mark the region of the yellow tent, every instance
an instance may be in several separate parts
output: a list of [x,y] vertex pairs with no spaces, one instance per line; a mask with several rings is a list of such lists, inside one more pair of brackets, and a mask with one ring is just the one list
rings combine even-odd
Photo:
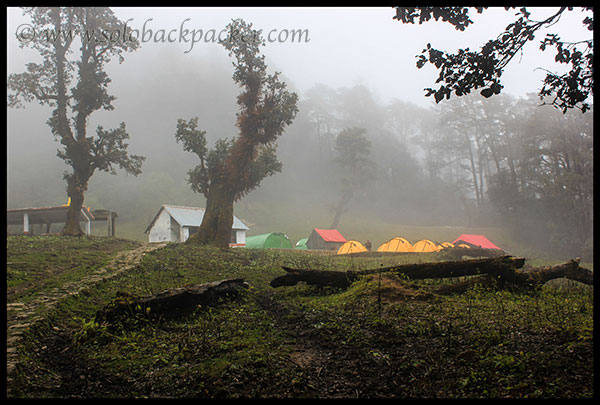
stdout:
[[464,244],[460,243],[462,244],[457,244],[456,247],[465,248],[470,248],[472,247],[466,244]]
[[413,252],[414,248],[410,242],[406,239],[401,237],[395,237],[379,246],[377,250],[379,252]]
[[441,249],[449,248],[453,248],[454,246],[454,244],[450,242],[443,242],[437,246]]
[[340,247],[337,253],[338,254],[349,254],[362,252],[366,252],[367,250],[363,244],[357,241],[353,240],[348,240]]
[[429,240],[425,239],[421,240],[420,240],[414,244],[414,252],[436,252],[440,250],[441,250],[436,244]]

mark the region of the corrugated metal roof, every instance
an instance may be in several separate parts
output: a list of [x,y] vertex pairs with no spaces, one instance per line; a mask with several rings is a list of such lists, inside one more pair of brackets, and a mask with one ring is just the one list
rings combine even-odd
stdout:
[[[205,209],[204,208],[169,205],[163,205],[155,217],[146,231],[147,234],[163,208],[174,218],[180,226],[200,226],[203,218]],[[234,216],[232,227],[232,229],[241,230],[250,230],[241,220]]]
[[[23,214],[27,212],[30,225],[31,224],[60,223],[65,221],[68,205],[62,205],[60,206],[32,207],[28,208],[7,209],[7,225],[23,224]],[[82,206],[81,213],[83,217],[82,220],[95,220],[95,218],[87,206]]]

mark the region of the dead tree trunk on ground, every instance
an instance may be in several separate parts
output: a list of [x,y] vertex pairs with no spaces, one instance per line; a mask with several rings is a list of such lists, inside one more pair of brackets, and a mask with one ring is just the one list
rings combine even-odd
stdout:
[[[294,269],[287,267],[282,268],[288,273],[276,278],[270,282],[271,287],[290,286],[303,282],[312,285],[346,288],[362,276],[384,272],[390,272],[396,274],[401,274],[411,279],[445,278],[467,276],[480,276],[457,285],[456,292],[478,282],[495,282],[498,288],[505,288],[511,286],[530,288],[541,285],[550,280],[556,278],[564,277],[588,284],[593,284],[593,273],[586,269],[578,268],[579,258],[560,265],[521,270],[525,262],[525,258],[517,258],[510,256],[501,257],[469,260],[411,264],[359,271],[350,271],[346,272],[303,269]],[[439,292],[452,291],[451,286]]]
[[199,305],[213,305],[220,299],[229,296],[235,296],[240,288],[248,288],[248,284],[242,279],[229,279],[196,285],[192,285],[178,288],[168,289],[154,295],[146,297],[139,297],[125,293],[119,292],[114,300],[96,313],[96,321],[100,323],[105,322],[111,323],[120,317],[138,313],[149,315],[181,315],[194,309]]
[[434,292],[444,295],[455,293],[461,293],[478,284],[480,285],[501,288],[506,288],[510,286],[524,287],[531,289],[539,287],[553,279],[560,278],[564,278],[580,282],[587,285],[593,285],[593,273],[589,270],[579,266],[579,258],[561,264],[520,270],[512,273],[504,273],[499,277],[495,278],[488,274],[473,278],[454,284],[442,286]]
[[271,281],[271,287],[288,286],[294,285],[300,282],[305,282],[310,285],[331,286],[345,288],[362,276],[382,272],[392,272],[398,274],[403,274],[409,278],[414,279],[439,278],[452,277],[502,272],[508,269],[522,268],[525,259],[508,256],[503,257],[458,261],[452,261],[412,264],[402,265],[359,271],[350,271],[346,272],[303,269],[295,269],[281,266],[288,273]]

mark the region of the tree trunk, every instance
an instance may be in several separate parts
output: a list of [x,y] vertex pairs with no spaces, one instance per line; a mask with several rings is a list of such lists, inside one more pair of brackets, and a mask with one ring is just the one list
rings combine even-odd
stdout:
[[345,288],[362,276],[382,272],[391,272],[404,275],[412,279],[440,278],[464,276],[490,273],[497,274],[509,269],[521,268],[524,263],[524,259],[507,256],[500,257],[481,259],[413,264],[394,266],[377,269],[344,272],[340,271],[330,271],[303,269],[294,269],[287,267],[281,267],[288,273],[271,281],[271,287],[288,286],[294,285],[300,282],[305,282],[310,285],[331,286]]
[[578,267],[579,258],[559,265],[522,270],[516,270],[522,268],[526,259],[507,256],[494,258],[444,262],[411,264],[359,271],[328,271],[318,270],[282,268],[288,273],[276,278],[270,282],[271,287],[290,286],[295,285],[299,282],[305,282],[310,285],[327,286],[346,288],[362,276],[384,272],[390,272],[403,275],[411,279],[444,278],[467,276],[486,275],[451,286],[446,286],[439,289],[439,293],[446,293],[462,291],[478,282],[492,283],[497,287],[502,289],[511,286],[522,288],[535,288],[554,278],[566,278],[584,283],[589,285],[593,285],[593,273],[586,269]]
[[334,217],[329,229],[336,229],[339,223],[345,207],[344,202],[341,200],[338,204],[336,208]]
[[233,210],[234,198],[233,194],[223,187],[212,186],[208,192],[207,203],[202,223],[198,232],[190,236],[187,242],[203,245],[213,245],[222,248],[228,248],[230,240],[233,221]]
[[127,293],[119,292],[113,301],[97,312],[96,317],[96,322],[113,322],[121,317],[137,313],[152,316],[180,316],[196,309],[198,305],[213,305],[222,298],[236,295],[239,288],[248,288],[248,284],[242,279],[229,279],[201,284],[169,289],[148,297],[138,297]]
[[340,223],[341,217],[345,210],[347,205],[354,195],[353,191],[348,189],[342,192],[342,195],[337,205],[334,218],[329,228],[330,229],[336,229]]
[[565,278],[583,283],[589,285],[593,285],[593,273],[589,270],[578,266],[581,259],[577,258],[564,263],[552,266],[547,266],[536,268],[526,269],[519,273],[519,276],[523,278],[523,282],[527,282],[536,285],[540,285],[557,278]]
[[74,180],[68,180],[67,193],[70,199],[70,204],[67,210],[65,224],[60,234],[64,236],[81,236],[85,234],[80,227],[80,219],[84,198],[84,188],[74,184]]
[[466,141],[468,145],[469,158],[470,164],[470,168],[473,180],[473,185],[476,197],[477,207],[480,208],[481,204],[481,199],[480,199],[478,182],[477,177],[477,172],[475,166],[475,161],[469,136],[465,134]]

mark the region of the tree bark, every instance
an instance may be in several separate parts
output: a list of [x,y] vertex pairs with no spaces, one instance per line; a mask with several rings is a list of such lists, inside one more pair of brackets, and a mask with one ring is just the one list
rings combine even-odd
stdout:
[[210,244],[222,248],[228,248],[231,235],[233,220],[233,210],[234,198],[233,193],[229,192],[225,187],[218,187],[214,186],[209,189],[207,199],[207,203],[203,219],[199,230],[188,239],[188,242],[203,245]]
[[61,235],[66,236],[81,236],[85,233],[81,230],[80,223],[81,209],[82,209],[84,198],[84,190],[73,181],[69,179],[67,189],[68,195],[70,198],[70,204],[67,210],[65,224],[61,232]]

